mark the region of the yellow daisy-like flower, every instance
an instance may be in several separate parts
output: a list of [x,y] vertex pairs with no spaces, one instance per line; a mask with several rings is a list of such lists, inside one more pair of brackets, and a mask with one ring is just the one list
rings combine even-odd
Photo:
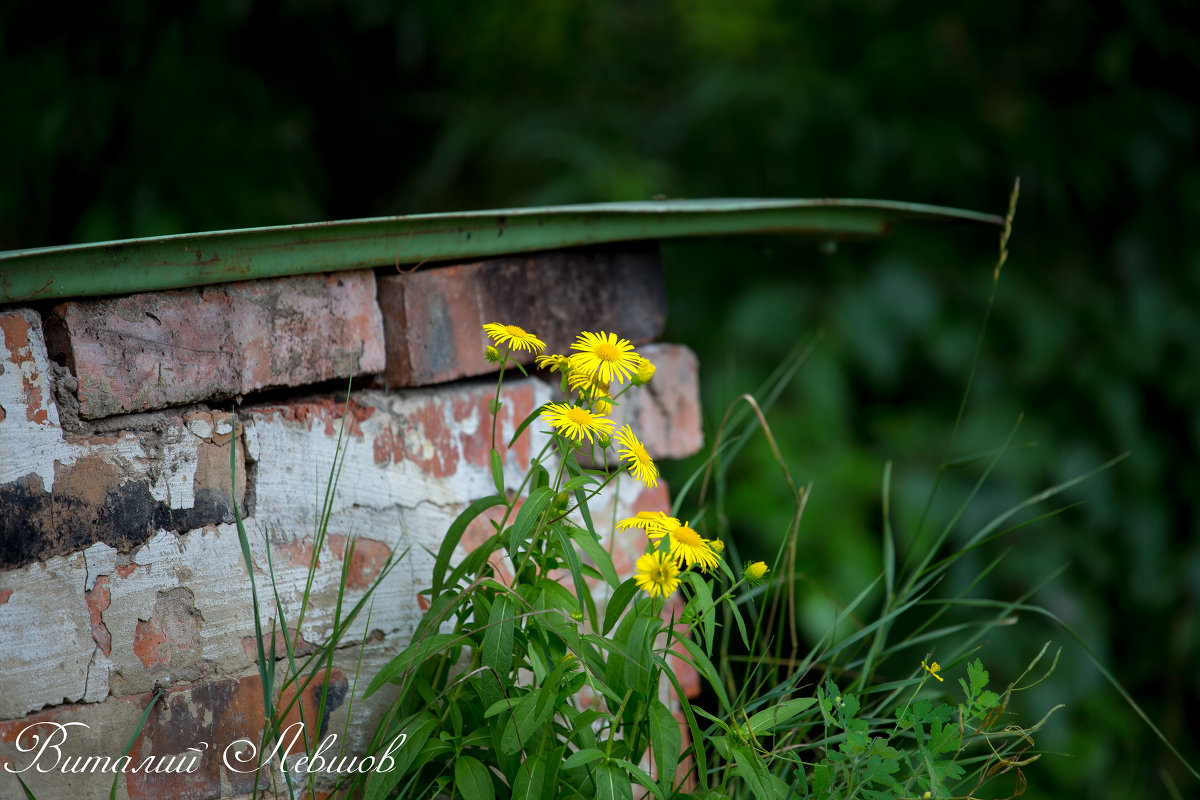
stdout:
[[757,561],[747,566],[743,573],[746,580],[750,585],[760,585],[765,579],[770,570],[766,563],[761,561]]
[[599,395],[608,395],[610,383],[601,379],[597,374],[573,367],[569,367],[567,378],[568,384],[571,389],[580,392],[582,396],[591,397]]
[[658,470],[653,460],[642,443],[631,430],[630,426],[626,423],[616,435],[616,439],[620,446],[618,453],[619,457],[627,462],[629,472],[638,481],[648,488],[653,488],[657,485]]
[[581,332],[570,348],[581,351],[570,356],[571,366],[575,369],[595,375],[601,380],[608,382],[616,381],[622,383],[629,379],[639,366],[641,359],[627,339],[618,338],[616,334],[603,332],[597,333]]
[[547,403],[540,417],[561,433],[580,442],[586,437],[589,442],[593,442],[593,436],[607,434],[614,425],[612,420],[594,414],[589,410],[564,403]]
[[499,323],[487,323],[482,326],[484,331],[499,344],[508,343],[511,350],[527,350],[533,353],[539,353],[546,348],[545,343],[534,335],[515,325],[503,325]]
[[657,596],[666,597],[670,596],[679,585],[679,568],[674,560],[659,552],[651,552],[639,558],[636,563],[635,581],[638,587],[649,594],[652,598]]
[[632,383],[636,386],[642,386],[650,381],[656,370],[655,365],[646,358],[641,357],[640,362],[632,379]]
[[569,366],[569,360],[566,356],[555,354],[540,355],[536,357],[535,362],[537,368],[546,369],[552,372],[565,372]]
[[939,674],[941,667],[939,663],[935,661],[930,665],[926,665],[926,661],[922,660],[922,667],[940,682],[945,681]]
[[638,528],[646,532],[649,538],[654,539],[659,538],[666,533],[669,528],[678,526],[681,522],[662,511],[639,511],[635,516],[618,521],[615,527],[617,531],[623,531],[632,528]]
[[[667,529],[670,543],[670,555],[680,563],[683,568],[697,567],[702,573],[719,566],[719,558],[712,548],[710,543],[685,523]],[[648,533],[650,539],[661,538],[662,534]]]

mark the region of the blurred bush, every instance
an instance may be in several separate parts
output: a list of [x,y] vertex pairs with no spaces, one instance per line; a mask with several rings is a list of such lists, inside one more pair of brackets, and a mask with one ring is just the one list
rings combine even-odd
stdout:
[[[1200,551],[1195,454],[1200,447],[1200,294],[1198,111],[1192,97],[1200,46],[1181,2],[996,4],[912,2],[521,2],[215,2],[188,8],[119,0],[71,8],[20,2],[0,9],[0,248],[396,213],[671,196],[867,196],[1002,211],[1013,176],[1021,176],[1023,198],[957,454],[997,447],[1024,411],[1014,450],[969,513],[964,530],[998,509],[1128,450],[1130,458],[1071,493],[1083,505],[1012,535],[1012,553],[980,592],[1018,597],[1063,563],[1069,568],[1036,598],[1077,628],[1194,762],[1200,758],[1186,721],[1200,709]],[[701,352],[708,410],[755,385],[795,341],[822,329],[821,343],[773,414],[795,474],[815,484],[803,525],[805,565],[836,601],[878,570],[879,484],[884,459],[896,459],[896,523],[911,531],[944,451],[989,291],[994,241],[976,229],[904,228],[888,242],[845,245],[835,253],[789,242],[707,242],[666,247],[674,306],[668,334]],[[1031,701],[1068,702],[1043,744],[1073,756],[1042,759],[1029,796],[1158,794],[1182,772],[1073,646],[1067,646],[1057,682]],[[762,452],[749,450],[734,505],[745,551],[767,552],[784,513]],[[1060,631],[1032,619],[1003,640],[1014,668]],[[952,500],[972,478],[948,480],[941,496]],[[818,598],[806,612],[815,626],[829,608]],[[1003,674],[1000,653],[988,652],[995,677]]]

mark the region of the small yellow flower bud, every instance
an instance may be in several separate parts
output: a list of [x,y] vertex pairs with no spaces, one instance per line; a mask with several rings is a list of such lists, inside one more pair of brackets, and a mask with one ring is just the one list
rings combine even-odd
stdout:
[[744,576],[747,582],[751,585],[757,585],[762,583],[765,579],[770,570],[768,566],[763,561],[757,561],[747,566],[744,571]]
[[639,365],[631,380],[634,386],[642,386],[649,382],[656,370],[655,365],[646,358],[641,357]]
[[489,345],[485,348],[484,355],[488,362],[496,364],[502,362],[502,357],[496,347]]
[[723,542],[719,540],[713,540],[710,542],[710,546],[713,551],[719,555],[723,553],[725,546]]

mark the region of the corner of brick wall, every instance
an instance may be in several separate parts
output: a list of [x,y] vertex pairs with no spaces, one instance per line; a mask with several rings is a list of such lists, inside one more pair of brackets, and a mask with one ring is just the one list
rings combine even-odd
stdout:
[[[143,756],[181,754],[194,742],[224,743],[262,728],[251,588],[234,521],[234,503],[244,517],[264,624],[277,614],[268,587],[272,574],[286,615],[295,619],[312,559],[314,521],[336,458],[343,460],[304,625],[287,633],[302,650],[332,631],[344,546],[352,536],[358,542],[348,569],[348,601],[359,598],[395,552],[407,552],[376,591],[364,664],[375,670],[409,637],[422,611],[418,594],[430,581],[432,558],[449,523],[471,501],[492,492],[488,403],[494,389],[484,376],[482,322],[527,324],[564,350],[577,329],[612,329],[641,343],[659,337],[666,316],[661,271],[654,251],[635,247],[497,259],[377,277],[371,270],[61,303],[43,314],[28,308],[0,308],[0,765],[25,763],[16,738],[33,724],[82,722],[65,755],[115,755],[158,688],[166,691],[136,747]],[[643,350],[659,367],[650,389],[622,410],[657,458],[683,457],[702,446],[695,354],[678,345],[647,344]],[[196,773],[122,780],[120,797],[235,797],[248,792],[241,778],[207,755]],[[528,413],[554,396],[555,386],[535,378],[506,380],[498,439],[505,442]],[[25,775],[37,796],[106,796],[111,774]],[[618,514],[670,506],[666,489],[646,490],[622,478]],[[514,489],[542,435],[535,425],[503,458],[505,478]],[[618,567],[627,575],[639,553],[636,541],[612,541]],[[0,796],[19,796],[13,775],[0,768]],[[339,657],[338,687],[354,669],[353,659]],[[361,642],[368,632],[361,619],[346,635]],[[364,728],[351,725],[351,747],[363,744]],[[344,382],[353,376],[358,387],[346,405]]]

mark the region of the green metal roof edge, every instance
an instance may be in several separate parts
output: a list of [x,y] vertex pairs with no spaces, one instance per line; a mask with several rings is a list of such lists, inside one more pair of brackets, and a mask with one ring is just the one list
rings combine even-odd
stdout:
[[822,238],[885,236],[898,221],[912,219],[1001,225],[1000,216],[921,204],[853,199],[770,200],[766,198],[609,203],[398,216],[175,235],[14,251],[0,252],[0,303],[173,289],[241,280],[501,255],[623,241],[751,234],[793,234]]

